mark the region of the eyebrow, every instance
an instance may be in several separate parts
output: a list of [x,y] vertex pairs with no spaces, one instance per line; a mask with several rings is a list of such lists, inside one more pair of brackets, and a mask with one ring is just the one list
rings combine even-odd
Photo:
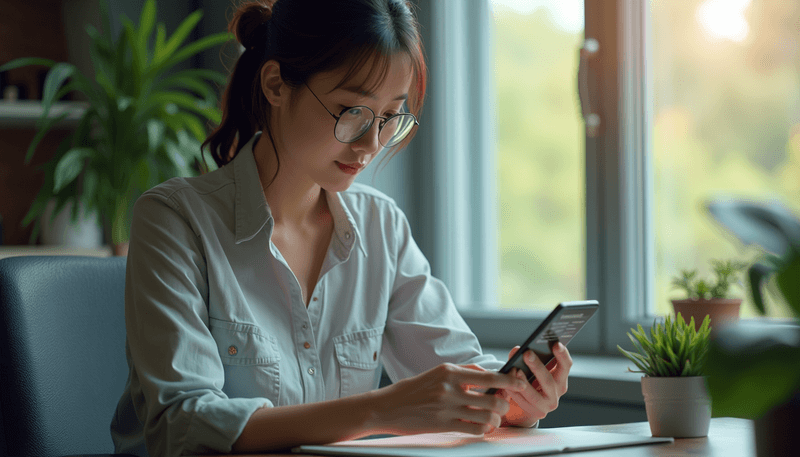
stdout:
[[[368,97],[372,99],[377,99],[377,96],[375,94],[360,87],[354,86],[344,87],[339,89],[341,90],[355,94],[360,96],[364,96]],[[402,94],[394,98],[394,101],[404,100],[408,100],[408,93]]]

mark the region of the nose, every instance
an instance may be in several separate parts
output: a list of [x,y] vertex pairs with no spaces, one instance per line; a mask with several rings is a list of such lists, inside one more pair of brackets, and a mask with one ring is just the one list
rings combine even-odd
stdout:
[[351,143],[351,148],[355,151],[363,152],[369,154],[373,154],[379,151],[382,147],[379,141],[379,119],[376,119],[365,134],[355,142]]

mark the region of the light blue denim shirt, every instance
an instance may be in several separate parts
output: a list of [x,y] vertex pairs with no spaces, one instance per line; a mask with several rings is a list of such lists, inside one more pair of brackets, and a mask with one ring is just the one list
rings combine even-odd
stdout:
[[392,199],[370,187],[355,183],[345,192],[326,194],[335,230],[308,308],[303,301],[300,285],[271,238],[274,222],[259,180],[252,149],[258,135],[247,144],[230,164],[198,178],[174,178],[146,192],[135,204],[127,265],[125,306],[129,379],[110,426],[117,452],[152,456],[229,452],[253,412],[259,408],[315,402],[339,398],[377,388],[382,364],[392,381],[415,375],[442,363],[477,364],[496,371],[503,363],[483,353],[478,342],[459,314],[445,285],[430,274],[429,264],[413,239],[405,216]]

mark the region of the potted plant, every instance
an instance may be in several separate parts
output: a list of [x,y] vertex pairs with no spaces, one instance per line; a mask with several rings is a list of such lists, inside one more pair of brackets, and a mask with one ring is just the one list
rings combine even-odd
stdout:
[[28,164],[41,139],[68,114],[49,116],[53,104],[69,93],[77,93],[85,102],[86,108],[77,127],[59,146],[52,160],[44,165],[44,184],[23,221],[23,225],[35,224],[30,240],[35,241],[41,228],[41,217],[49,202],[55,200],[55,214],[67,205],[71,206],[73,222],[81,211],[98,211],[107,241],[124,252],[128,238],[128,219],[134,202],[142,192],[171,177],[196,175],[199,171],[200,145],[206,135],[207,121],[219,122],[221,117],[217,104],[217,88],[210,83],[225,83],[225,76],[215,71],[199,69],[175,69],[177,65],[198,53],[230,40],[228,33],[215,34],[184,45],[185,41],[202,16],[201,10],[191,13],[168,38],[164,23],[156,23],[156,0],[146,0],[137,26],[123,16],[123,31],[115,38],[109,35],[111,28],[106,2],[101,0],[103,31],[87,26],[91,41],[91,55],[95,70],[94,78],[80,73],[72,64],[37,58],[17,59],[0,67],[1,71],[28,65],[42,65],[49,68],[45,81],[42,100],[43,113],[37,123],[37,133],[29,146],[25,159]]
[[710,392],[713,398],[715,415],[755,419],[757,455],[762,456],[794,456],[800,448],[800,435],[796,431],[800,418],[800,330],[798,326],[800,315],[800,221],[782,204],[730,200],[711,203],[708,208],[713,217],[745,244],[759,246],[763,251],[762,260],[752,265],[747,273],[755,307],[762,315],[766,313],[764,287],[771,279],[769,289],[786,304],[792,316],[788,321],[742,323],[722,330],[710,349],[710,358],[707,369]]
[[680,275],[673,277],[672,286],[686,292],[686,299],[672,299],[672,304],[676,313],[680,313],[687,318],[693,317],[697,323],[701,322],[706,315],[710,316],[712,334],[716,334],[716,329],[724,325],[738,321],[742,298],[731,297],[731,285],[740,285],[739,275],[747,267],[746,263],[729,260],[710,260],[714,277],[713,279],[698,278],[697,270],[682,270]]
[[649,425],[653,436],[686,437],[707,437],[711,415],[711,403],[703,371],[709,349],[710,329],[709,316],[705,317],[698,331],[693,318],[687,323],[679,312],[675,320],[669,314],[663,324],[654,322],[649,337],[641,325],[627,333],[636,351],[628,351],[618,346],[619,351],[634,363],[638,369],[629,371],[644,373],[641,383]]

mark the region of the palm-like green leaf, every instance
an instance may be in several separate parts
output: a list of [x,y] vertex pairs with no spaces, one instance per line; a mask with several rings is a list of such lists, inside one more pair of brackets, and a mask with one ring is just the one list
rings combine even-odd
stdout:
[[54,179],[54,185],[53,192],[57,193],[68,184],[72,183],[78,176],[82,170],[84,160],[90,158],[94,152],[91,148],[73,148],[63,155],[56,165]]
[[49,59],[39,58],[19,58],[0,66],[0,71],[5,71],[31,65],[39,65],[44,66],[51,67],[57,63]]
[[162,66],[165,60],[169,58],[183,43],[202,18],[202,11],[195,11],[188,16],[177,28],[168,41],[161,46],[156,46],[156,52],[153,58],[152,64],[155,68]]
[[42,117],[37,122],[37,126],[38,130],[28,148],[24,161],[27,164],[29,164],[36,148],[41,141],[53,126],[64,120],[70,113],[63,113],[54,117]]
[[71,201],[82,201],[87,209],[97,208],[106,224],[107,233],[115,243],[127,238],[127,223],[134,200],[145,190],[173,176],[196,174],[195,166],[201,157],[200,144],[207,134],[206,123],[220,121],[221,115],[216,105],[217,84],[225,84],[225,76],[210,70],[192,69],[169,73],[175,65],[200,52],[227,41],[231,36],[226,33],[212,35],[183,46],[202,16],[200,10],[190,14],[169,38],[164,23],[156,23],[156,0],[146,0],[137,24],[123,17],[123,32],[112,38],[107,4],[101,0],[102,32],[89,25],[86,30],[91,40],[90,50],[95,70],[93,77],[84,76],[73,65],[36,58],[18,59],[0,67],[4,70],[30,65],[44,65],[50,67],[45,83],[42,105],[44,113],[37,123],[37,133],[29,146],[25,159],[29,163],[40,141],[66,114],[51,116],[51,107],[66,94],[73,91],[82,94],[88,106],[76,129],[59,146],[51,161],[44,165],[45,182],[24,220],[25,225],[34,223],[33,240],[39,233],[39,217],[50,200],[55,199],[58,209]]
[[75,66],[67,63],[56,63],[51,69],[46,76],[44,86],[42,98],[42,104],[45,111],[48,111],[51,105],[55,101],[55,97],[64,82],[76,72]]
[[145,56],[146,56],[148,44],[148,39],[152,32],[155,25],[156,11],[156,5],[154,0],[147,0],[142,10],[139,22],[139,29],[137,35],[136,47],[144,51]]
[[162,73],[165,68],[169,68],[205,50],[224,43],[231,39],[231,35],[227,33],[221,33],[208,36],[194,42],[182,48],[161,62],[154,62],[154,64],[149,70],[147,76],[153,77]]
[[777,285],[785,300],[792,309],[795,316],[800,316],[800,253],[794,250],[777,274],[776,279]]

